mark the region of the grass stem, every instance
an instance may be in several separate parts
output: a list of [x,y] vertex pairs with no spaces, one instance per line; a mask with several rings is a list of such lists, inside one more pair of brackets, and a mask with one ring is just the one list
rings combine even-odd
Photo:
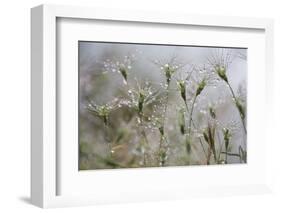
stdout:
[[233,98],[235,102],[235,105],[238,111],[242,122],[243,128],[246,134],[247,134],[247,131],[245,123],[245,119],[243,118],[239,109],[237,106],[238,99],[237,99],[235,94],[231,86],[227,80],[226,82],[231,92]]
[[[199,136],[199,141],[205,156],[207,159],[207,154],[204,147],[203,143],[200,137]],[[189,109],[186,101],[184,101],[187,113],[189,112]],[[194,128],[197,128],[194,122],[192,117],[190,117],[192,124]],[[191,128],[192,127],[188,128],[191,129]]]
[[194,105],[196,101],[197,97],[197,96],[196,94],[193,100],[190,112],[189,120],[189,124],[188,129],[189,127],[188,132],[190,136],[191,130],[192,117],[193,115]]

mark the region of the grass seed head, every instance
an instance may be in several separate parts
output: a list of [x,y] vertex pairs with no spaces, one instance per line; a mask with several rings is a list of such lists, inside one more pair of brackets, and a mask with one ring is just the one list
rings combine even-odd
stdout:
[[119,69],[119,70],[121,74],[124,79],[125,82],[127,82],[128,71],[127,70],[124,66],[120,66]]
[[228,149],[230,138],[231,137],[230,132],[228,128],[224,128],[223,131],[224,138],[225,144],[226,149]]
[[178,113],[178,123],[179,121],[180,131],[183,136],[185,133],[185,118],[184,109],[180,109]]
[[188,154],[191,154],[191,139],[188,135],[188,137],[186,137],[186,141],[185,146],[186,144],[186,150]]
[[200,95],[204,88],[205,88],[206,84],[206,80],[204,78],[198,85],[196,92],[196,96]]
[[167,159],[167,154],[165,149],[164,151],[164,148],[159,151],[160,166],[166,165],[165,164],[165,163]]
[[164,136],[164,129],[163,125],[161,125],[158,127],[159,133],[160,131],[161,136]]
[[237,98],[235,101],[236,106],[239,111],[240,115],[241,115],[242,119],[245,119],[245,110],[243,106],[239,100]]
[[228,82],[228,79],[226,73],[226,68],[224,66],[216,65],[215,68],[215,70],[219,77],[225,81]]
[[164,71],[166,79],[167,84],[170,85],[168,84],[170,83],[173,73],[174,75],[175,69],[168,64],[165,64],[164,69]]
[[138,112],[141,113],[143,112],[143,106],[145,98],[145,94],[143,90],[139,91],[138,106]]
[[184,80],[180,80],[176,83],[178,83],[179,91],[180,89],[181,96],[184,101],[186,101],[186,92],[185,81]]
[[209,107],[209,112],[212,118],[215,119],[216,119],[216,115],[215,110],[213,107]]

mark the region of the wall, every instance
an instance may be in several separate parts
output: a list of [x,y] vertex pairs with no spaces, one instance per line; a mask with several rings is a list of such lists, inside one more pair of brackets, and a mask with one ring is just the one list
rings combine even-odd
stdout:
[[[1,97],[0,111],[1,133],[1,145],[0,160],[1,164],[0,187],[0,206],[1,212],[19,212],[37,212],[39,209],[28,204],[30,169],[29,165],[30,161],[29,153],[30,145],[30,114],[29,110],[30,104],[30,39],[30,16],[29,9],[44,2],[33,0],[22,1],[18,0],[1,1],[0,24],[2,29],[0,34],[1,40],[0,50],[1,58],[1,81],[0,85]],[[280,162],[280,157],[278,153],[281,147],[277,127],[279,124],[280,113],[276,110],[281,108],[280,99],[280,85],[279,85],[281,63],[279,59],[281,54],[281,19],[280,6],[278,6],[278,1],[268,0],[255,1],[237,0],[227,1],[219,0],[205,1],[201,0],[187,1],[188,0],[158,1],[145,0],[139,1],[108,0],[100,1],[93,1],[80,0],[79,3],[73,0],[65,0],[49,1],[47,0],[43,3],[70,4],[77,4],[85,6],[97,6],[118,8],[162,11],[183,12],[195,14],[208,14],[261,17],[270,17],[275,19],[275,83],[275,90],[273,91],[275,98],[275,107],[276,143],[271,154],[274,160],[274,168],[278,168],[278,162]],[[270,195],[236,197],[228,197],[219,199],[211,198],[194,199],[186,201],[160,202],[156,203],[116,205],[76,208],[66,210],[70,212],[82,211],[87,212],[142,212],[148,210],[158,212],[184,211],[209,212],[244,212],[248,211],[263,212],[267,211],[272,212],[280,211],[281,188],[278,182],[281,178],[280,169],[275,171],[275,190],[274,194]],[[66,209],[52,210],[52,212],[56,212],[65,211]]]

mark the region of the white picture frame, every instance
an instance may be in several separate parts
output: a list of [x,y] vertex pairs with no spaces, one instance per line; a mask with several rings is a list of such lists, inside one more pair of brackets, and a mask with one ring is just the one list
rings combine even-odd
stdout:
[[[224,29],[230,32],[237,30],[256,30],[262,33],[262,38],[256,42],[262,42],[263,49],[262,60],[261,76],[265,75],[266,79],[257,77],[257,81],[264,83],[264,87],[260,87],[260,92],[264,94],[263,103],[260,110],[270,111],[272,106],[272,98],[270,92],[273,85],[269,83],[273,76],[273,21],[269,19],[243,18],[237,17],[223,17],[196,15],[156,13],[141,11],[128,11],[94,8],[67,6],[42,5],[31,9],[31,53],[32,61],[31,65],[32,81],[32,101],[31,108],[32,114],[31,123],[32,127],[31,156],[31,199],[32,203],[43,208],[52,207],[87,205],[102,203],[127,202],[131,201],[135,202],[147,200],[181,199],[189,197],[261,193],[270,191],[271,185],[270,155],[267,151],[263,157],[264,165],[259,168],[255,167],[255,174],[263,173],[262,178],[258,178],[250,184],[251,176],[244,184],[242,180],[231,184],[224,183],[215,185],[206,184],[202,186],[197,183],[191,188],[189,184],[181,187],[175,184],[165,185],[160,181],[156,187],[148,187],[152,190],[146,195],[141,191],[141,187],[146,189],[144,184],[134,191],[130,185],[126,186],[131,190],[107,192],[103,195],[100,188],[97,195],[86,194],[82,189],[80,194],[60,194],[58,185],[65,179],[60,179],[60,173],[64,164],[59,164],[60,155],[58,141],[57,123],[58,119],[58,97],[57,92],[60,82],[57,77],[58,62],[57,57],[58,44],[57,40],[58,32],[58,22],[59,18],[68,19],[88,20],[111,21],[137,23],[150,23],[168,28],[174,26],[199,26],[203,28]],[[133,171],[135,175],[141,177],[149,175],[157,177],[165,175],[175,181],[178,174],[189,175],[185,172],[185,168],[165,168],[160,170],[152,169],[141,169]],[[267,129],[260,138],[258,142],[265,141],[264,148],[269,150],[272,129],[270,119],[264,115],[263,119]],[[116,171],[98,175],[100,180],[108,178],[108,175],[116,175],[125,178],[125,182],[129,183],[128,174]],[[242,167],[242,169],[235,167],[227,167],[224,172],[230,173],[241,172],[251,173],[250,167]],[[218,168],[209,169],[210,174]],[[98,173],[88,174],[92,178]],[[67,187],[72,185],[78,183],[70,182]],[[257,150],[253,155],[261,150],[261,145]],[[78,190],[73,187],[67,191]],[[252,97],[253,104],[257,97]],[[173,171],[177,175],[170,175]],[[194,170],[200,174],[202,169],[198,171]],[[253,84],[253,89],[258,86]],[[209,173],[204,171],[204,175]],[[70,180],[75,182],[74,178]]]

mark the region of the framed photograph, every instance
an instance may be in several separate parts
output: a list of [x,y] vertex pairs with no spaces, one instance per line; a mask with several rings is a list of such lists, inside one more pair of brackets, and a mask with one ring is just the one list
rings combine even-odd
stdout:
[[271,178],[269,153],[271,122],[265,112],[271,110],[272,104],[270,79],[273,78],[273,21],[268,19],[204,16],[142,12],[138,11],[102,10],[98,8],[89,8],[43,5],[31,9],[32,73],[32,122],[31,199],[33,204],[42,207],[85,205],[104,203],[135,202],[150,200],[182,199],[189,197],[259,193],[270,192]]

